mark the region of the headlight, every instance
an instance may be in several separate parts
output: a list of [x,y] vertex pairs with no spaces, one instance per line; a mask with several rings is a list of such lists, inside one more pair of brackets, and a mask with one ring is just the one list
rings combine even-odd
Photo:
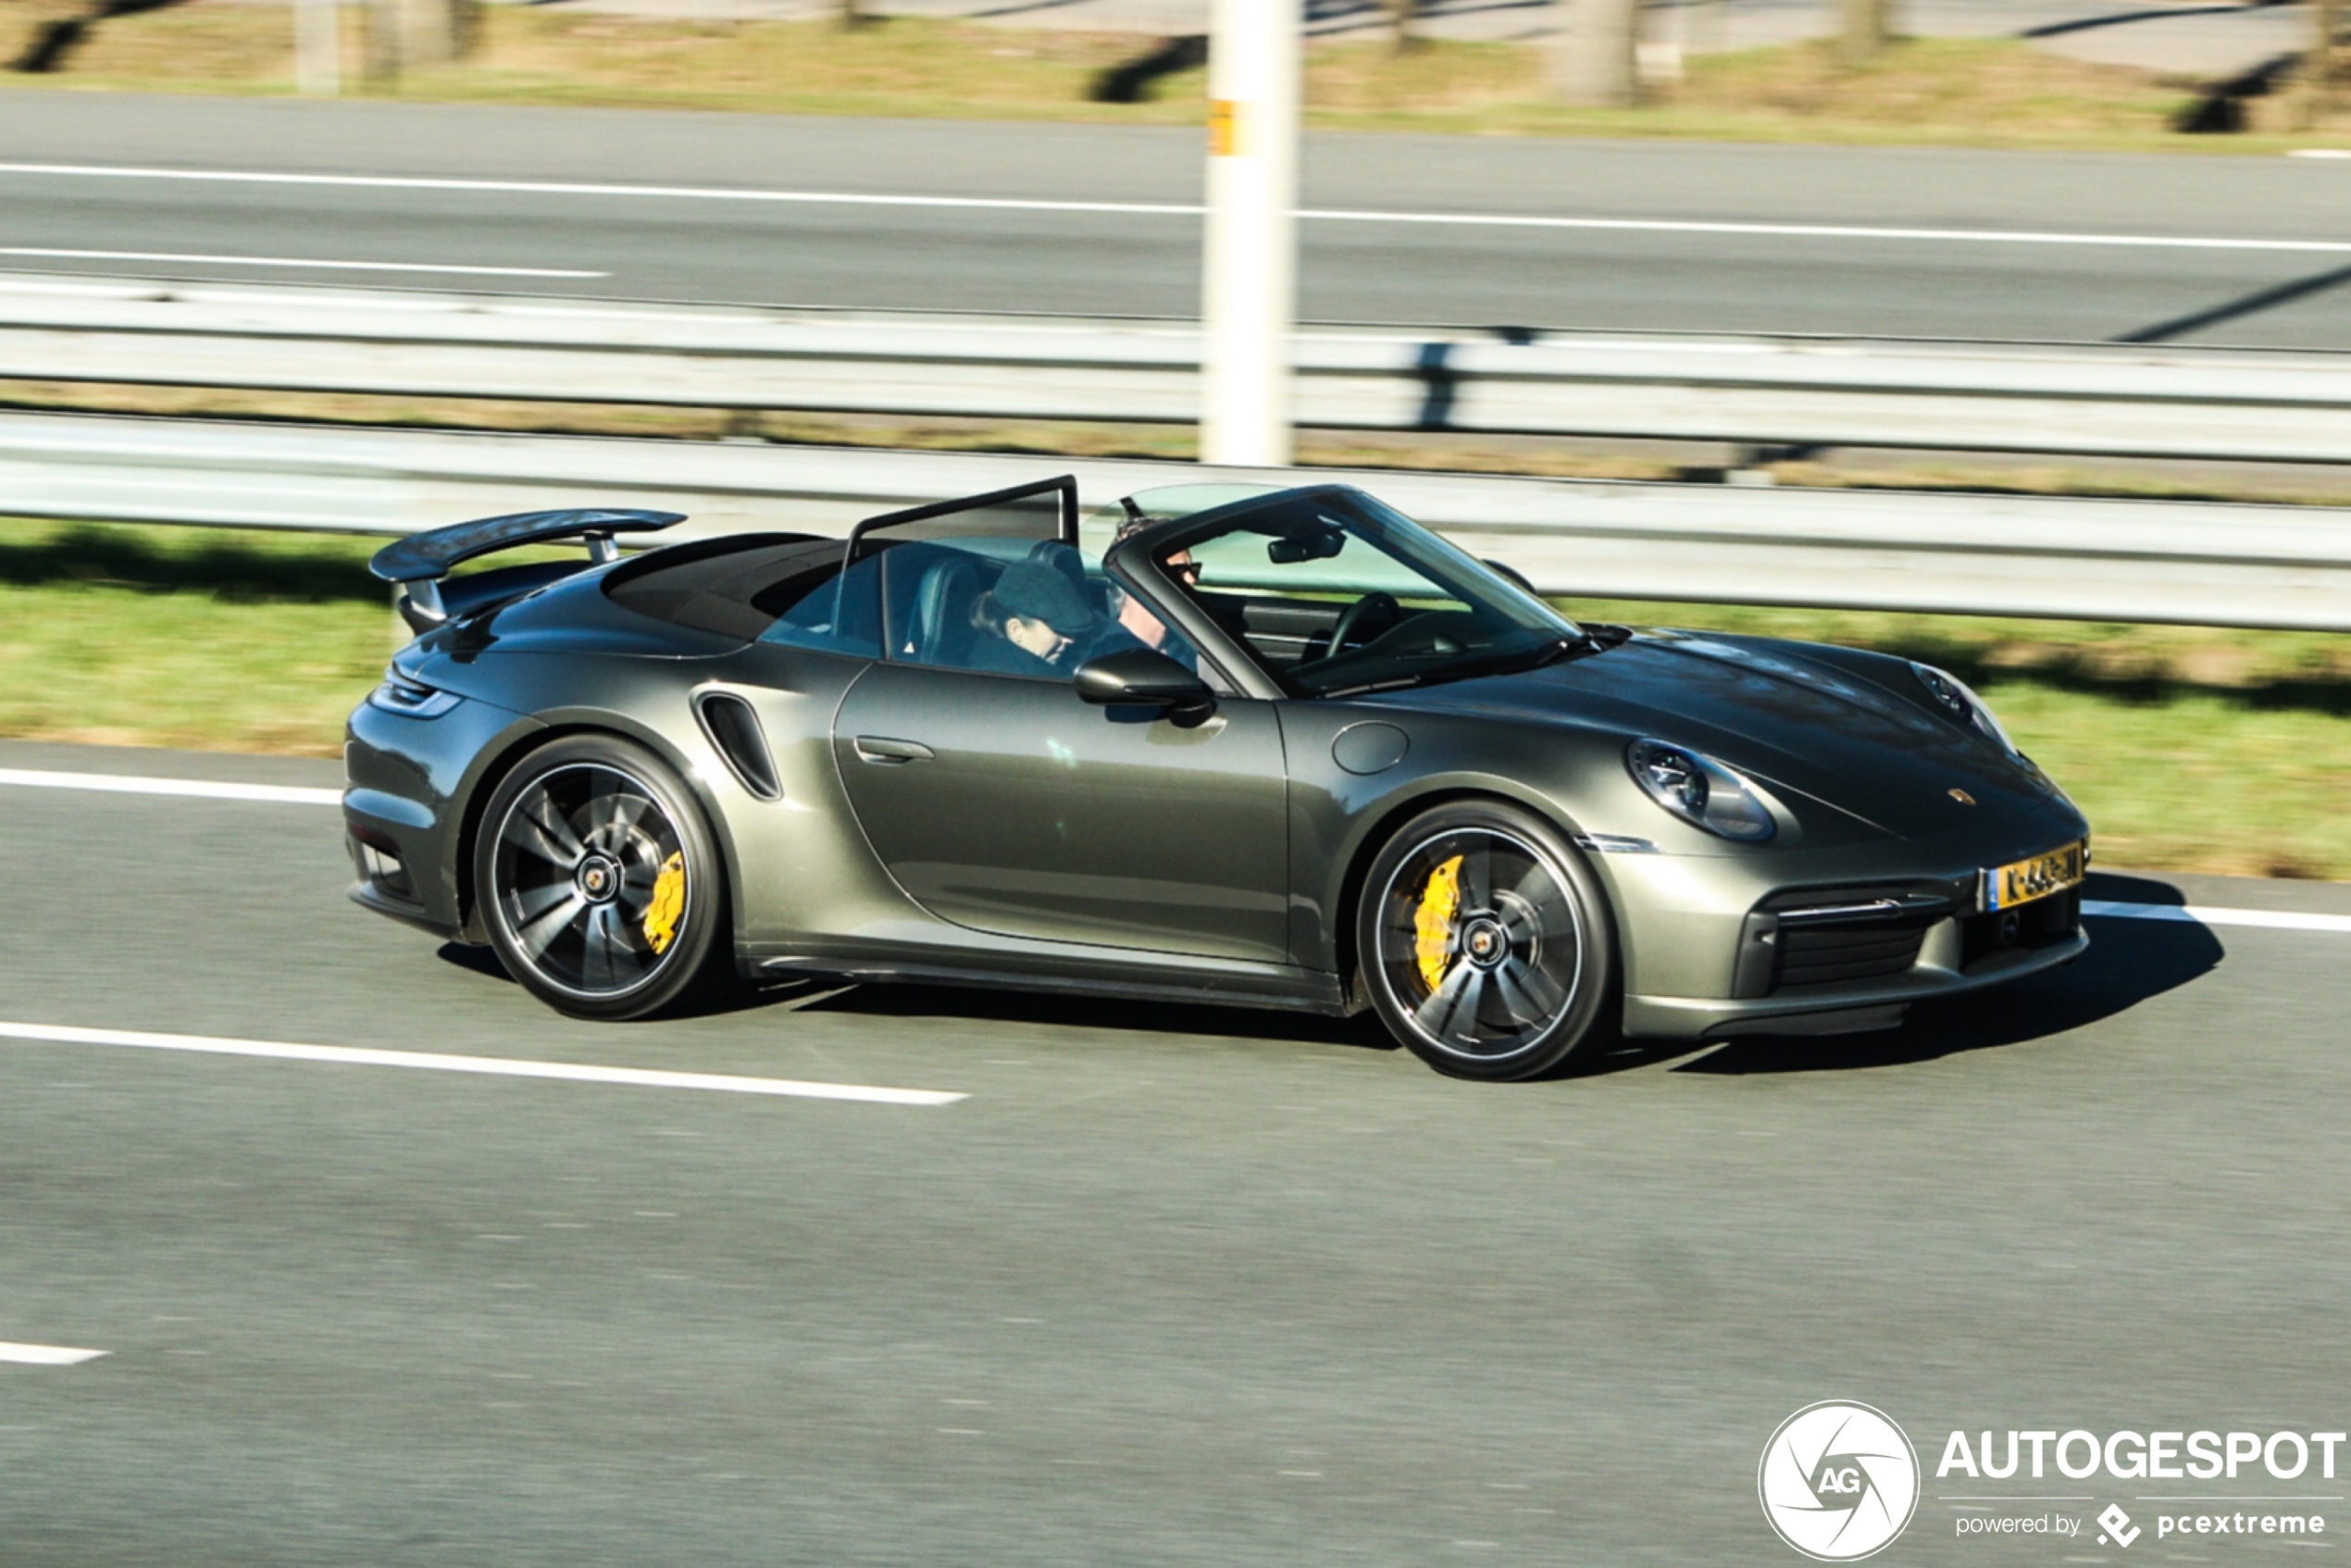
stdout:
[[1961,680],[1946,671],[1914,661],[1909,666],[1938,707],[1957,722],[1972,728],[1991,740],[2011,757],[2026,760],[1982,699]]
[[414,718],[429,719],[440,717],[463,701],[457,694],[432,688],[404,678],[395,669],[388,668],[383,682],[367,696],[367,703],[380,710]]
[[1773,838],[1777,824],[1750,782],[1723,765],[1694,751],[1652,740],[1640,740],[1627,748],[1627,765],[1634,778],[1659,805],[1695,826],[1729,840],[1753,844]]

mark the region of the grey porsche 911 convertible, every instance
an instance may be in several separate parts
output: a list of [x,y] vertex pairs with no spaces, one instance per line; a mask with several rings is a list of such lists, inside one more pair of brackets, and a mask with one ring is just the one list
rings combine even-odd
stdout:
[[[1742,1033],[1839,1033],[1897,1026],[1911,1003],[1996,985],[2076,958],[2088,825],[1965,685],[1942,670],[1879,653],[1760,639],[1575,624],[1500,564],[1480,562],[1356,488],[1193,486],[1142,492],[1087,519],[1070,479],[871,518],[846,539],[747,533],[623,554],[617,541],[681,521],[669,513],[542,512],[453,526],[392,543],[374,559],[418,634],[348,723],[345,815],[359,902],[452,940],[490,945],[513,977],[555,1009],[590,1019],[635,1019],[741,978],[935,981],[1350,1014],[1365,1008],[1440,1072],[1498,1081],[1552,1073],[1620,1035],[1698,1040]],[[571,537],[585,556],[451,574],[479,555]]]

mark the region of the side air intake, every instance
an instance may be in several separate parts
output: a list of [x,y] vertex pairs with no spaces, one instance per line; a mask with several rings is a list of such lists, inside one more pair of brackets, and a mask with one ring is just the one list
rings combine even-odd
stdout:
[[726,692],[706,692],[696,699],[695,707],[704,731],[742,786],[752,794],[762,801],[780,800],[783,791],[756,715],[745,700]]

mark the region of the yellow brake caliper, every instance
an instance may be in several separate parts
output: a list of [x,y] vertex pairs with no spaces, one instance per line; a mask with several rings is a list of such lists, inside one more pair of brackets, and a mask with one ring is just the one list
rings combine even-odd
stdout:
[[1463,857],[1458,854],[1440,864],[1432,873],[1423,893],[1415,919],[1417,962],[1422,977],[1432,993],[1439,988],[1449,966],[1454,923],[1460,905],[1459,872]]
[[684,905],[685,874],[681,851],[669,856],[658,873],[652,897],[642,920],[642,931],[654,954],[662,954],[674,940]]

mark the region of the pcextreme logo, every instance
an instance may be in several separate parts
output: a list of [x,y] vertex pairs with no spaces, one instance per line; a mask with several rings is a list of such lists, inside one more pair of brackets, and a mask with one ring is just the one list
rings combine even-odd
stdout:
[[1767,1442],[1759,1469],[1759,1492],[1763,1511],[1775,1532],[1794,1549],[1819,1562],[1848,1562],[1869,1557],[1893,1542],[1910,1522],[1920,1497],[1920,1466],[1909,1437],[1894,1421],[1871,1406],[1847,1401],[1823,1401],[1801,1409],[1783,1422]]

